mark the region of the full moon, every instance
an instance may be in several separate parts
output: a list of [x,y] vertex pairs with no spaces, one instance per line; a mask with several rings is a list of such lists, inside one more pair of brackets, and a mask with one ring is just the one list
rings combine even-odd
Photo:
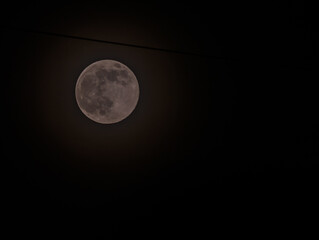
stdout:
[[132,113],[136,106],[139,98],[139,86],[135,75],[126,65],[114,60],[102,60],[93,63],[84,69],[78,78],[75,89],[75,94],[77,103],[83,114],[93,121],[103,124],[112,124],[123,120],[129,116]]

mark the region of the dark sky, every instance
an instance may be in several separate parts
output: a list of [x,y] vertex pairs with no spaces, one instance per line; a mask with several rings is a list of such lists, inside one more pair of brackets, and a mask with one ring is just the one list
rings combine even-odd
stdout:
[[[91,239],[96,235],[110,239],[139,234],[152,239],[156,236],[213,236],[222,230],[226,234],[260,228],[259,232],[272,230],[289,220],[298,224],[297,219],[308,219],[307,212],[314,212],[318,198],[314,196],[318,182],[318,91],[315,84],[318,79],[318,33],[312,8],[294,0],[279,4],[259,3],[208,3],[200,2],[178,4],[166,1],[143,3],[117,1],[56,2],[8,4],[1,18],[1,52],[5,75],[2,80],[3,94],[3,169],[5,178],[7,223],[14,234],[36,234],[40,236],[84,235]],[[112,59],[125,63],[135,74],[140,84],[140,99],[135,111],[124,121],[111,125],[101,125],[86,118],[76,104],[74,89],[78,77],[84,68],[96,60]]]

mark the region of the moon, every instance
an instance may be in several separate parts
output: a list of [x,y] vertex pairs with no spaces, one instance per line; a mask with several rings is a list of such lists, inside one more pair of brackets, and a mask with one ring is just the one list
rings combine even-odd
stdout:
[[78,79],[76,84],[75,91],[76,100],[79,107],[85,116],[98,123],[105,124],[111,124],[119,122],[125,119],[132,113],[136,106],[139,98],[139,85],[136,77],[132,71],[125,65],[115,60],[101,60],[91,64],[83,70]]

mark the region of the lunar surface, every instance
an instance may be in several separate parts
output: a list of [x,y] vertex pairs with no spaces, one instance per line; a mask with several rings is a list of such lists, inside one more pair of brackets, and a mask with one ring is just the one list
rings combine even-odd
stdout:
[[138,82],[133,72],[126,65],[114,60],[102,60],[94,63],[85,68],[79,77],[76,84],[75,93],[77,103],[82,112],[89,118],[94,121],[103,124],[112,124],[121,121],[129,116],[135,108],[137,104],[139,96],[139,87]]

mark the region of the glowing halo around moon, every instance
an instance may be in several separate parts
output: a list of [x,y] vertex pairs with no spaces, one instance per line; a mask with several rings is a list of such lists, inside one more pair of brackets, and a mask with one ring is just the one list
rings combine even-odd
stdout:
[[119,122],[125,119],[132,113],[136,106],[139,98],[139,87],[137,79],[133,72],[125,65],[115,60],[102,60],[93,63],[84,69],[77,80],[75,91],[76,100],[79,107],[85,116],[94,121],[103,124],[110,124]]

